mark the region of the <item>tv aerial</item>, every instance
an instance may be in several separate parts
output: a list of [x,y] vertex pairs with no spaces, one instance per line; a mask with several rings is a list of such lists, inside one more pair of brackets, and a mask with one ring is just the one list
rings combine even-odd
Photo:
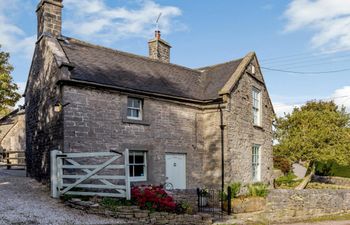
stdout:
[[161,12],[160,12],[157,18],[156,23],[156,30],[159,31],[159,21],[162,14]]

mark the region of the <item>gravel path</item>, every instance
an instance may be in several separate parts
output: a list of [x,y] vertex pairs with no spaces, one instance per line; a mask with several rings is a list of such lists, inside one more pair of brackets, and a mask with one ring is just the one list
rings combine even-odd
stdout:
[[89,224],[104,224],[108,225],[115,224],[125,224],[125,221],[88,214],[78,210],[69,208],[57,200],[51,198],[48,188],[32,179],[25,177],[25,170],[8,170],[0,168],[0,225],[65,225],[78,224],[82,225]]
[[306,223],[300,223],[286,224],[282,224],[285,225],[350,225],[350,221],[322,221],[322,222]]

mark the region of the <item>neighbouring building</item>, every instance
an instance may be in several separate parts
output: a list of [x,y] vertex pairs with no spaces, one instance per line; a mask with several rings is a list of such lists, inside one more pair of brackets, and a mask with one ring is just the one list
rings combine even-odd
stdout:
[[[24,154],[26,146],[25,129],[25,112],[23,108],[19,108],[14,110],[5,116],[0,119],[0,148],[1,158],[4,159],[6,153],[13,152],[9,156],[11,164],[23,166],[25,164],[24,159]],[[2,163],[7,163],[7,161],[3,161]]]
[[[176,188],[217,187],[221,186],[221,152],[223,143],[225,176],[225,182],[238,182],[248,183],[260,181],[270,183],[272,178],[272,123],[274,112],[258,61],[255,53],[249,53],[242,58],[216,65],[195,69],[188,68],[170,63],[170,44],[163,40],[159,31],[156,31],[154,39],[149,41],[149,57],[140,56],[84,42],[61,34],[62,0],[41,0],[37,9],[38,23],[38,37],[25,93],[27,149],[26,153],[28,174],[40,180],[49,180],[49,152],[55,148],[65,152],[79,152],[108,151],[115,148],[122,151],[127,147],[130,151],[130,171],[132,181],[136,183],[157,184],[169,182]],[[53,110],[57,105],[64,106],[60,112]]]

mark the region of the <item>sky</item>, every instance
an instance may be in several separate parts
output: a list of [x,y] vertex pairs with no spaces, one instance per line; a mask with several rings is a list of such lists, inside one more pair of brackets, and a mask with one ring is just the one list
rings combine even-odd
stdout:
[[[63,0],[63,35],[76,38],[96,44],[141,55],[148,56],[147,41],[154,37],[155,22],[160,12],[159,26],[163,38],[172,45],[170,62],[192,68],[196,68],[220,63],[243,57],[249,52],[256,51],[268,90],[276,112],[280,117],[309,100],[334,100],[337,104],[346,106],[350,110],[350,0],[249,0],[245,1],[231,0],[175,0]],[[36,39],[37,25],[35,10],[39,0],[0,0],[0,43],[3,49],[11,54],[10,62],[15,68],[12,74],[22,93],[26,82]]]

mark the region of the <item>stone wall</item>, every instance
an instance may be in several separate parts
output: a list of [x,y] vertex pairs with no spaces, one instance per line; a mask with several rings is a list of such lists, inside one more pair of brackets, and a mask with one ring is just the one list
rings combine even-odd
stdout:
[[33,58],[33,62],[27,84],[25,96],[26,111],[26,155],[27,173],[33,177],[40,181],[48,181],[50,176],[49,173],[49,152],[54,149],[61,149],[62,145],[63,129],[61,113],[54,113],[54,106],[60,97],[60,90],[59,86],[56,86],[56,81],[60,79],[64,70],[64,67],[59,70],[56,61],[52,52],[52,48],[55,44],[52,38],[44,37],[36,44],[35,52]]
[[312,181],[313,181],[321,183],[333,184],[341,186],[349,186],[350,188],[350,178],[339,177],[329,176],[321,176],[313,175],[312,177]]
[[277,221],[281,222],[284,221],[308,219],[331,214],[348,213],[350,212],[350,191],[348,190],[304,189],[306,190],[272,190],[268,196],[266,210],[260,215],[263,217],[271,221]]
[[[136,185],[141,184],[160,184],[166,182],[165,165],[165,153],[177,153],[186,154],[186,174],[187,188],[196,188],[202,186],[203,178],[203,157],[206,153],[202,146],[201,132],[199,129],[199,120],[206,112],[192,106],[159,99],[155,99],[145,96],[136,96],[143,99],[144,105],[144,121],[132,121],[125,119],[125,115],[128,95],[116,92],[104,91],[91,88],[85,88],[69,86],[63,86],[64,102],[70,103],[64,110],[64,151],[69,152],[75,152],[108,151],[113,148],[123,151],[126,147],[130,150],[142,150],[147,152],[147,159],[148,173],[147,182],[135,183]],[[219,125],[210,127],[211,132],[215,133],[219,133]],[[208,180],[215,182],[217,181],[210,178],[212,171],[206,170]],[[212,142],[218,142],[218,138],[214,138]],[[207,141],[214,137],[207,136]],[[218,161],[215,165],[219,167]]]
[[101,215],[105,216],[109,216],[126,220],[127,224],[134,225],[144,224],[161,225],[166,225],[164,224],[173,225],[178,224],[205,225],[209,225],[213,223],[211,216],[207,214],[177,214],[165,212],[151,212],[148,210],[142,210],[137,206],[117,206],[111,211],[107,209],[102,208],[91,202],[93,204],[91,205],[86,202],[74,201],[70,200],[65,204],[71,207],[83,210],[88,213]]
[[176,202],[184,202],[190,205],[193,211],[196,212],[198,211],[198,199],[197,190],[195,189],[188,189],[184,190],[173,190],[168,193],[173,197]]

